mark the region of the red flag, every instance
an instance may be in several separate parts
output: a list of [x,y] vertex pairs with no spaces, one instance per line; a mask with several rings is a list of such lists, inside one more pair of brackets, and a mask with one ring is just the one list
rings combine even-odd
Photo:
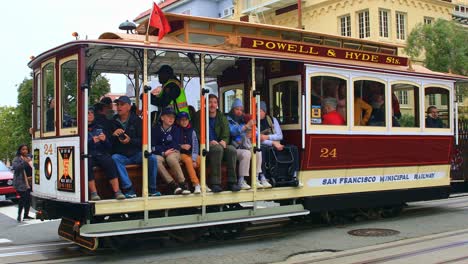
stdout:
[[160,29],[159,30],[158,37],[158,41],[160,41],[164,36],[166,33],[170,32],[171,28],[164,14],[157,4],[153,2],[153,7],[149,20],[148,28],[149,30],[149,26]]

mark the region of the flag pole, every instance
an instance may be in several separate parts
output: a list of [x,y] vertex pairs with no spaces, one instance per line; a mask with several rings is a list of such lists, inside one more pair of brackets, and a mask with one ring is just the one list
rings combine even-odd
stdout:
[[149,29],[150,25],[151,17],[154,11],[154,4],[153,2],[153,6],[151,10],[147,25],[146,35],[145,40],[145,44],[150,44],[149,39]]

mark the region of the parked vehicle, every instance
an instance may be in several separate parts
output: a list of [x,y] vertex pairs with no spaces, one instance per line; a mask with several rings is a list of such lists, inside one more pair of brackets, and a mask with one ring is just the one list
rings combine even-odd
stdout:
[[19,198],[17,193],[13,186],[13,174],[11,170],[2,162],[0,160],[0,201],[10,200],[14,201],[18,198]]

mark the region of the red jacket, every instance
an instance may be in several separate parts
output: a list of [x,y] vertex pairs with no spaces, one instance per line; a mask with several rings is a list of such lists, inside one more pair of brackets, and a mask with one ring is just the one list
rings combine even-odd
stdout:
[[325,125],[345,125],[346,121],[344,119],[337,111],[332,111],[322,116],[322,124]]

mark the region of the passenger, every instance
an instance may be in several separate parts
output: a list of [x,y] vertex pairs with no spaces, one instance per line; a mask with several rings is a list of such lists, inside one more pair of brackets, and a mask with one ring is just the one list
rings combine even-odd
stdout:
[[[186,186],[183,172],[180,163],[181,158],[180,155],[180,146],[179,139],[181,138],[180,129],[176,126],[174,124],[176,116],[175,112],[172,108],[168,107],[161,112],[161,121],[157,126],[152,129],[152,144],[153,152],[156,156],[159,164],[158,171],[164,180],[172,189],[175,194],[190,194],[190,192]],[[166,169],[167,165],[175,173],[175,177]]]
[[267,107],[265,102],[261,100],[260,107],[260,134],[261,132],[260,138],[262,146],[272,146],[279,151],[283,150],[284,146],[280,142],[283,138],[282,130],[277,119],[267,114]]
[[393,117],[397,118],[395,119],[400,119],[402,115],[401,113],[399,100],[398,100],[397,96],[393,93],[392,94],[392,101]]
[[189,112],[189,116],[193,121],[194,116],[195,118],[196,112],[195,108],[191,105],[188,106]]
[[[228,120],[230,129],[231,143],[236,149],[237,155],[237,160],[239,161],[238,176],[238,183],[241,189],[246,190],[250,189],[252,187],[245,182],[245,177],[250,176],[250,166],[252,145],[250,140],[252,127],[256,124],[255,120],[251,119],[247,122],[245,122],[244,111],[243,105],[240,99],[236,98],[231,106],[231,110],[228,115]],[[257,165],[256,172],[257,176],[266,180],[262,173],[262,156],[261,151],[256,152],[257,158]],[[257,184],[258,188],[264,188],[260,181]]]
[[439,112],[436,106],[429,106],[427,110],[427,116],[425,122],[426,128],[444,128],[444,125],[442,121],[439,116]]
[[[218,109],[218,97],[210,93],[209,98],[209,120],[207,120],[209,127],[207,131],[209,138],[209,151],[207,155],[207,162],[210,169],[210,176],[209,180],[211,184],[211,190],[216,193],[222,191],[221,184],[221,165],[223,160],[226,162],[228,178],[228,188],[234,192],[240,191],[240,188],[237,183],[236,168],[236,164],[237,160],[236,155],[236,150],[233,146],[228,144],[230,136],[229,129],[229,124],[226,118]],[[198,111],[194,120],[194,127],[198,135],[200,134],[200,111]]]
[[112,99],[109,97],[106,96],[101,98],[100,102],[103,106],[103,113],[107,119],[112,120],[114,116],[115,112],[114,112]]
[[371,105],[373,109],[372,110],[371,118],[369,120],[369,125],[372,126],[385,126],[385,103],[384,96],[381,94],[372,94],[370,106]]
[[322,100],[323,106],[323,111],[324,113],[322,117],[322,124],[325,125],[344,125],[347,123],[346,122],[342,116],[336,111],[337,103],[336,99],[334,98],[330,98],[330,97]]
[[346,100],[347,102],[346,93],[346,83],[343,83],[336,87],[335,92],[335,98],[337,101],[337,111],[343,118],[346,122],[347,117],[346,110]]
[[199,168],[200,164],[199,149],[199,145],[196,133],[192,127],[190,123],[189,116],[186,112],[180,112],[177,116],[177,123],[180,129],[180,138],[179,142],[180,148],[180,158],[186,169],[192,184],[194,187],[194,193],[197,194],[201,193],[201,188],[200,183],[195,170]]
[[46,114],[46,131],[44,132],[50,132],[55,130],[55,100],[56,99],[52,98],[49,103],[49,109],[47,109]]
[[151,91],[151,104],[155,105],[159,107],[159,109],[164,109],[170,105],[175,111],[177,113],[181,112],[181,111],[189,113],[189,111],[186,97],[185,92],[181,83],[174,74],[173,70],[170,66],[166,65],[162,65],[156,73],[158,75],[159,81],[162,85],[162,87],[157,87]]
[[103,127],[107,136],[110,136],[113,125],[111,120],[107,118],[106,114],[108,113],[107,110],[108,110],[106,105],[100,102],[95,104],[94,105],[94,120],[96,124],[98,124]]
[[94,166],[98,166],[102,168],[107,179],[108,179],[114,193],[114,197],[119,200],[125,198],[119,187],[118,175],[116,167],[111,155],[107,152],[111,149],[111,144],[106,134],[103,126],[95,122],[94,108],[90,107],[88,110],[88,152],[90,156],[88,158],[88,184],[90,195],[90,201],[98,201],[101,199],[97,192],[97,191],[93,169]]
[[363,100],[361,98],[360,91],[357,89],[355,89],[354,96],[354,125],[357,126],[366,126],[371,116],[372,112],[372,106],[371,106]]
[[26,145],[20,145],[13,160],[12,165],[14,173],[13,186],[19,194],[20,198],[18,204],[18,212],[17,221],[21,223],[21,215],[24,208],[23,220],[32,219],[29,215],[30,206],[31,202],[31,187],[29,183],[28,177],[32,176],[32,169],[33,167],[31,158],[29,155],[29,147]]
[[[117,105],[117,114],[114,116],[111,143],[112,143],[113,153],[112,157],[116,165],[120,178],[120,182],[126,198],[132,198],[136,197],[136,193],[133,187],[125,166],[131,164],[142,164],[142,142],[141,138],[142,134],[142,122],[140,118],[130,112],[131,104],[130,98],[126,96],[122,96],[114,101]],[[148,157],[148,166],[149,170],[148,175],[148,186],[149,196],[160,196],[160,193],[156,190],[157,160],[154,154]]]

